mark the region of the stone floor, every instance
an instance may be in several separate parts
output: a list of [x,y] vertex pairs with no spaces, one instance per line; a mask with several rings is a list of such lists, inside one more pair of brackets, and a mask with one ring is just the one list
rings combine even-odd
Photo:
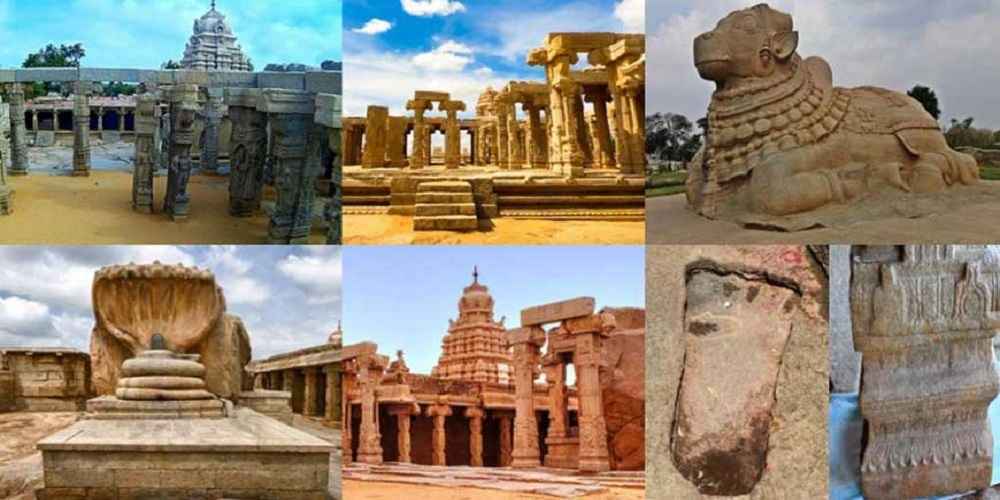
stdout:
[[[376,466],[361,464],[351,464],[344,468],[345,490],[350,491],[350,482],[369,482],[402,484],[412,488],[444,488],[463,492],[467,495],[460,498],[479,498],[479,495],[469,495],[469,490],[495,490],[517,495],[541,495],[545,497],[570,498],[601,498],[606,494],[614,494],[613,498],[643,498],[645,481],[643,472],[609,472],[596,475],[579,475],[569,471],[554,469],[515,470],[508,468],[487,468],[456,466],[447,467],[392,463]],[[356,495],[352,493],[347,498],[384,498],[379,496]],[[379,492],[378,488],[369,488],[375,495]]]
[[[899,217],[854,223],[848,226],[789,232],[747,229],[733,222],[712,220],[700,216],[688,209],[685,196],[681,194],[650,198],[646,200],[647,222],[647,243],[652,244],[778,244],[785,243],[826,244],[850,241],[857,244],[877,243],[881,244],[900,243],[914,244],[925,243],[993,243],[1000,240],[1000,225],[983,222],[1000,220],[1000,202],[987,205],[979,204],[918,218]],[[993,186],[1000,196],[1000,181],[981,181],[984,185]]]
[[34,490],[41,487],[43,483],[42,453],[35,449],[36,442],[43,437],[59,431],[75,423],[82,414],[75,412],[57,412],[39,413],[15,412],[13,413],[0,413],[0,489],[0,498],[18,500],[31,500],[35,499]]

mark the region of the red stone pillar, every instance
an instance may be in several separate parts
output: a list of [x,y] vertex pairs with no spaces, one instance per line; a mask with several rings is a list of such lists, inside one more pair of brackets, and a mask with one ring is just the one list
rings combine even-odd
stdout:
[[510,465],[512,460],[512,424],[511,417],[505,415],[500,418],[500,466],[505,467]]
[[465,412],[465,416],[469,418],[470,438],[470,466],[483,467],[483,447],[482,424],[485,414],[484,410],[478,407],[468,407]]
[[411,416],[415,414],[419,414],[419,405],[414,404],[405,406],[392,408],[391,413],[397,418],[397,434],[398,462],[403,463],[411,463]]
[[342,415],[342,435],[341,439],[342,451],[342,463],[345,465],[351,464],[353,460],[352,421],[352,408],[350,397],[356,384],[357,370],[357,364],[355,360],[348,360],[343,363],[344,381],[343,379]]
[[538,440],[538,432],[533,399],[534,391],[534,383],[537,373],[539,361],[539,351],[545,340],[545,332],[541,327],[534,326],[508,331],[508,344],[513,347],[515,378],[515,396],[516,400],[514,430],[514,445],[511,466],[517,468],[540,467],[540,454]]
[[446,444],[445,421],[446,417],[452,415],[452,410],[444,397],[440,397],[437,404],[428,407],[426,411],[427,416],[433,417],[432,452],[432,464],[442,466],[446,465]]
[[600,369],[602,365],[602,349],[603,339],[613,327],[613,316],[602,314],[566,320],[563,324],[564,328],[576,337],[576,350],[574,358],[576,369],[579,404],[579,426],[580,430],[579,453],[579,467],[580,471],[595,472],[610,470],[606,425],[603,413],[603,404],[600,383]]
[[383,451],[380,444],[380,435],[377,421],[378,405],[376,391],[378,385],[381,380],[383,371],[388,361],[386,357],[375,354],[370,354],[359,358],[359,373],[358,380],[361,390],[361,422],[359,434],[358,462],[373,464],[381,464],[383,460]]

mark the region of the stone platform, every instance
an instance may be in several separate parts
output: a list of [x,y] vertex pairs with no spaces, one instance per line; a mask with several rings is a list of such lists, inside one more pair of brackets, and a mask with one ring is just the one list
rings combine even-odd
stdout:
[[229,418],[209,419],[83,420],[38,442],[44,461],[44,489],[38,491],[38,498],[66,500],[90,498],[165,498],[206,499],[230,496],[274,500],[328,498],[331,453],[337,449],[334,445],[245,408],[237,408]]
[[138,401],[122,400],[112,396],[103,396],[88,400],[86,406],[88,418],[105,420],[110,419],[129,419],[138,420],[142,419],[207,418],[225,418],[225,405],[222,400],[217,399],[182,401]]
[[551,171],[542,169],[502,170],[495,167],[469,166],[453,169],[445,169],[438,166],[416,170],[385,168],[362,169],[356,166],[344,166],[343,202],[345,214],[365,214],[416,215],[420,185],[425,183],[466,182],[471,184],[476,214],[481,219],[501,217],[570,220],[643,220],[645,211],[644,178],[640,176],[624,176],[614,170],[590,170],[584,177],[569,179]]
[[492,468],[457,466],[434,466],[394,463],[389,463],[377,466],[354,463],[343,467],[343,479],[354,480],[388,482],[407,484],[440,486],[458,488],[479,488],[500,490],[512,493],[540,494],[564,498],[576,498],[606,491],[610,488],[632,488],[640,490],[645,489],[645,473],[641,471],[629,472],[607,472],[590,475],[581,475],[571,471],[547,468],[529,469]]

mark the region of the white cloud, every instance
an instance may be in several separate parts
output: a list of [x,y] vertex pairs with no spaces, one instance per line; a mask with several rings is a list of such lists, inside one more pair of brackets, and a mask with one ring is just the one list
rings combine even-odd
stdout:
[[614,16],[621,20],[627,32],[641,33],[645,33],[645,0],[621,0],[615,7]]
[[342,271],[339,255],[331,252],[326,255],[313,255],[303,256],[291,255],[286,257],[277,264],[278,270],[302,289],[310,303],[332,303],[340,300],[340,295]]
[[251,261],[240,256],[240,247],[232,245],[211,247],[206,255],[205,266],[215,273],[217,283],[223,288],[227,303],[237,304],[260,305],[267,301],[271,296],[271,291],[269,286],[250,275],[253,265]]
[[353,32],[371,35],[379,34],[387,31],[392,28],[392,23],[378,18],[373,18],[360,28],[356,28],[352,29]]
[[454,0],[401,0],[401,4],[404,11],[409,14],[415,16],[427,17],[432,16],[446,16],[467,10],[461,2]]
[[464,44],[450,40],[447,40],[431,51],[418,54],[413,57],[413,63],[424,68],[435,71],[453,71],[460,72],[469,64],[473,62],[472,49]]
[[[962,2],[964,7],[927,1],[895,2],[829,2],[825,0],[771,0],[772,7],[791,14],[800,37],[799,54],[804,57],[821,56],[831,64],[835,85],[845,87],[869,85],[904,91],[919,83],[934,88],[941,102],[943,124],[953,117],[974,116],[979,126],[1000,127],[1000,95],[995,90],[1000,84],[1000,59],[995,58],[996,42],[991,27],[1000,24],[1000,1]],[[650,18],[648,45],[649,57],[654,63],[647,83],[651,112],[664,111],[681,113],[692,119],[704,116],[714,85],[699,78],[692,62],[692,42],[697,35],[713,28],[721,17],[748,4],[736,0],[690,0],[672,3],[651,2],[647,13]]]
[[48,322],[49,316],[49,307],[42,303],[13,296],[11,297],[0,297],[0,331],[5,331],[14,334],[27,330],[33,330]]

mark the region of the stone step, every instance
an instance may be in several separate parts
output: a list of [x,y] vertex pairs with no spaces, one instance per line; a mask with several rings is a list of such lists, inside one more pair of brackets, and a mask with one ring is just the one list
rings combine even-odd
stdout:
[[439,204],[468,203],[474,203],[473,195],[471,191],[466,192],[419,192],[416,196],[416,204]]
[[460,193],[472,191],[470,182],[460,181],[433,181],[431,182],[424,182],[419,184],[417,190],[418,193],[429,192],[456,192]]
[[461,215],[450,215],[446,216],[421,217],[414,216],[414,230],[419,231],[474,231],[478,229],[478,220],[475,216]]
[[463,215],[476,216],[476,208],[474,203],[441,203],[437,204],[415,204],[415,216],[420,217],[426,217],[450,215]]

